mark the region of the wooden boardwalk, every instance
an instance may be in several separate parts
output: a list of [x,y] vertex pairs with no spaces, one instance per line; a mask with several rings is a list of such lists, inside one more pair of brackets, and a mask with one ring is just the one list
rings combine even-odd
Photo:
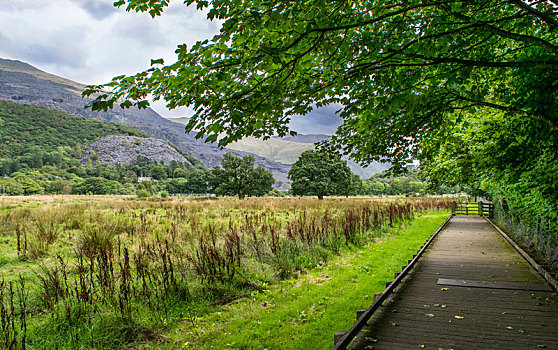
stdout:
[[482,218],[477,216],[455,216],[421,259],[415,270],[402,285],[393,298],[382,307],[355,339],[350,349],[451,349],[455,350],[470,349],[558,349],[558,297],[551,289],[529,264]]

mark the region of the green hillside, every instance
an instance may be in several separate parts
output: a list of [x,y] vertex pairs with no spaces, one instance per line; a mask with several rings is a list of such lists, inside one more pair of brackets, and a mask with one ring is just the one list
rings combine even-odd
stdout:
[[[182,154],[188,161],[171,160],[168,164],[154,161],[146,156],[131,157],[126,164],[108,164],[100,161],[100,156],[108,154],[108,158],[113,159],[123,155],[119,148],[130,148],[129,144],[108,144],[98,145],[93,149],[86,147],[98,139],[106,140],[108,136],[136,136],[137,144],[147,148],[141,140],[154,141],[143,132],[128,126],[78,117],[54,109],[0,100],[0,195],[11,195],[52,193],[69,194],[131,194],[139,190],[149,193],[168,190],[172,180],[179,179],[184,180],[193,173],[205,172],[205,168],[198,160],[186,154]],[[138,182],[139,177],[150,177],[159,181],[146,185]],[[175,146],[164,143],[162,146],[153,145],[147,151],[156,153],[162,147]],[[199,186],[191,190],[197,193],[205,193]]]
[[24,155],[37,147],[46,152],[54,151],[61,147],[74,147],[78,145],[86,145],[104,136],[111,135],[142,136],[147,137],[145,133],[133,128],[118,124],[92,120],[70,115],[60,111],[48,108],[21,104],[13,102],[0,100],[0,158],[10,158]]

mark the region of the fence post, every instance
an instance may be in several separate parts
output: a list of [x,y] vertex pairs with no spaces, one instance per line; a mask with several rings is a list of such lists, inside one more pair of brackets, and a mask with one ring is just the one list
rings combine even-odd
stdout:
[[484,205],[482,201],[479,201],[478,204],[478,214],[479,216],[483,216],[484,212]]
[[452,214],[455,214],[456,209],[457,205],[456,201],[453,201],[451,206]]

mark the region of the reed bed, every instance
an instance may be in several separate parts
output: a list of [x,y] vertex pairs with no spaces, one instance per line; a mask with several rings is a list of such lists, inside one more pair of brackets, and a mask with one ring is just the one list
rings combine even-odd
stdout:
[[[186,313],[203,299],[216,304],[228,302],[250,291],[262,291],[268,285],[301,273],[314,266],[326,264],[329,258],[347,246],[362,245],[387,232],[395,225],[423,211],[448,209],[451,204],[448,200],[428,198],[411,198],[390,200],[366,198],[333,198],[320,201],[308,198],[263,198],[246,200],[205,198],[192,200],[140,201],[117,197],[46,197],[30,199],[0,199],[0,234],[2,238],[0,268],[3,276],[0,280],[0,348],[23,349],[29,344],[40,347],[39,333],[55,324],[61,335],[75,343],[103,348],[120,347],[139,341],[164,342],[165,338],[154,330],[170,321],[195,317]],[[82,334],[83,327],[98,323],[100,317],[110,318],[120,325],[118,338],[108,343],[100,337]]]

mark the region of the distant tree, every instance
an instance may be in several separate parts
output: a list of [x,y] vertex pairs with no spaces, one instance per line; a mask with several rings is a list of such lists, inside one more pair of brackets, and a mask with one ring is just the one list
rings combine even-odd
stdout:
[[364,193],[363,182],[361,178],[358,174],[353,173],[351,177],[350,185],[348,187],[346,191],[346,196],[353,195],[362,194]]
[[220,195],[235,195],[242,199],[246,196],[252,196],[265,195],[270,191],[272,186],[275,181],[271,173],[262,167],[254,168],[255,157],[251,155],[246,156],[242,158],[234,156],[230,153],[226,153],[221,162],[221,168],[217,167],[212,170],[217,186],[216,193]]
[[212,193],[214,191],[215,183],[215,179],[212,171],[207,170],[203,169],[198,169],[192,171],[188,173],[186,177],[187,181],[187,193],[202,194]]
[[173,178],[185,178],[188,176],[188,172],[185,169],[181,168],[175,168],[173,172]]
[[291,190],[294,195],[316,195],[320,199],[327,195],[346,194],[345,186],[351,187],[351,180],[353,175],[345,160],[339,155],[311,150],[302,153],[298,160],[292,166],[287,177],[292,180]]
[[23,188],[22,187],[20,183],[11,178],[0,178],[0,194],[5,195],[20,195],[24,194]]
[[187,185],[188,181],[186,179],[182,178],[173,178],[168,181],[165,186],[165,190],[169,193],[175,194],[184,193],[189,193],[187,190]]
[[409,192],[412,194],[423,194],[426,186],[425,183],[417,181],[410,181],[409,184]]
[[121,185],[119,182],[102,178],[87,178],[82,182],[77,184],[72,187],[72,194],[117,194],[121,193]]
[[152,178],[158,180],[163,180],[167,179],[168,175],[164,166],[159,164],[152,168],[151,173]]
[[39,194],[43,193],[44,188],[31,178],[27,176],[24,174],[19,173],[12,177],[21,187],[23,190],[23,194],[27,195],[32,194]]
[[267,194],[268,196],[277,197],[284,197],[286,196],[286,192],[282,191],[278,189],[274,188]]
[[48,182],[45,186],[45,192],[53,194],[53,193],[60,194],[69,194],[71,193],[72,185],[70,181],[61,179],[56,179],[56,180]]
[[371,195],[375,195],[386,194],[386,184],[376,181],[372,181],[374,182],[367,182],[367,193]]
[[89,160],[91,160],[92,164],[95,165],[99,160],[99,155],[94,151],[90,151],[90,155]]
[[144,189],[138,189],[136,193],[137,197],[140,198],[148,198],[150,196],[150,192]]
[[154,190],[153,187],[153,183],[150,181],[142,181],[138,183],[137,187],[138,191],[139,189],[143,189],[147,191],[150,195],[153,194]]
[[252,181],[254,184],[252,191],[249,195],[256,196],[264,196],[268,194],[272,189],[272,187],[275,182],[275,180],[271,172],[267,170],[260,166],[259,166],[252,172]]

